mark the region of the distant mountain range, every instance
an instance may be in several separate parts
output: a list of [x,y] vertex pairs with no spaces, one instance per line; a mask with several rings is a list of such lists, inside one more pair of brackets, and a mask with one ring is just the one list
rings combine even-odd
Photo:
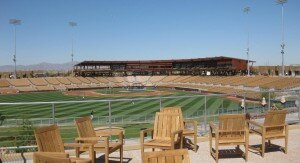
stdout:
[[[59,64],[53,63],[49,63],[43,62],[38,64],[28,65],[17,65],[17,70],[29,71],[36,70],[48,70],[62,71],[71,70],[73,65],[74,65],[80,62],[75,61],[74,62],[70,62]],[[2,65],[4,66],[0,66],[0,71],[3,72],[7,72],[15,70],[13,65]]]

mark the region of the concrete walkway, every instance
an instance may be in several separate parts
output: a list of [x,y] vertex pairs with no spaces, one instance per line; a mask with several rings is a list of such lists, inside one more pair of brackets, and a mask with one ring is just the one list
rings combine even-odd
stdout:
[[[283,154],[285,153],[279,150],[270,151],[265,154],[264,158],[261,157],[260,154],[254,151],[250,150],[248,163],[300,163],[300,129],[294,129],[289,131],[289,135],[288,154]],[[209,152],[209,146],[208,141],[203,141],[199,143],[198,142],[199,148],[196,153],[190,150],[189,151],[189,155],[192,163],[202,163],[202,162],[206,163],[210,162],[212,163],[216,161],[212,157]],[[140,150],[132,150],[130,151],[124,151],[124,162],[135,163],[141,163],[141,157]],[[219,159],[219,162],[230,163],[235,163],[246,162],[241,156],[236,157],[232,157],[226,154],[224,158]],[[250,135],[250,145],[259,144],[261,141],[260,137],[255,135]],[[284,139],[280,140],[273,140],[271,144],[284,145]],[[111,157],[118,157],[118,152],[111,154]],[[101,156],[97,162],[102,162]],[[241,145],[241,150],[245,151],[244,149]],[[233,150],[227,150],[224,152],[229,152]],[[151,149],[147,149],[146,151],[151,151]],[[116,163],[118,159],[111,159],[116,161]],[[234,150],[234,147],[230,148]]]

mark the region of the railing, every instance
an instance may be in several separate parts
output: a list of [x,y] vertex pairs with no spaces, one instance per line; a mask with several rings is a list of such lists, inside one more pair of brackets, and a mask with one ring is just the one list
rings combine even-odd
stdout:
[[[153,122],[155,113],[164,107],[171,106],[181,106],[185,118],[197,120],[199,134],[205,134],[208,129],[208,121],[217,121],[220,114],[246,113],[250,113],[254,116],[258,117],[267,110],[274,104],[279,104],[290,111],[287,120],[291,122],[299,121],[300,117],[299,106],[296,106],[295,101],[299,100],[299,91],[290,91],[288,92],[266,92],[267,105],[264,107],[260,104],[262,100],[255,97],[251,98],[241,97],[246,100],[245,104],[245,108],[242,108],[240,102],[241,98],[237,98],[233,95],[216,94],[208,95],[175,96],[163,97],[117,99],[95,100],[87,100],[83,99],[76,101],[35,102],[0,103],[0,112],[4,118],[0,122],[0,148],[6,147],[6,149],[13,150],[30,147],[34,144],[33,128],[39,126],[54,124],[54,123],[60,126],[62,137],[65,142],[72,142],[77,135],[74,123],[75,118],[86,116],[90,116],[91,111],[94,111],[93,122],[95,126],[119,126],[125,128],[125,138],[130,139],[137,140],[140,129],[150,127]],[[285,104],[280,104],[280,100],[283,95],[287,98]]]

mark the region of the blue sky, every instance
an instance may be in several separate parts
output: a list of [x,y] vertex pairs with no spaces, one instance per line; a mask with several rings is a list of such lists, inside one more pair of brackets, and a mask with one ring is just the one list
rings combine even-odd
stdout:
[[[13,37],[13,26],[7,22],[12,18],[22,19],[22,25],[17,27],[17,63],[23,65],[34,64],[42,62],[62,63],[71,61],[71,39],[72,31],[67,22],[74,21],[79,25],[73,29],[74,35],[74,56],[75,61],[92,60],[134,60],[159,59],[196,58],[218,56],[225,56],[241,58],[246,58],[247,21],[250,34],[250,59],[257,61],[256,65],[281,65],[280,47],[281,39],[281,7],[276,4],[274,0],[185,0],[78,0],[0,0],[0,65],[13,64],[12,57],[14,44]],[[285,7],[285,19],[286,51],[285,64],[300,64],[300,0],[289,0]],[[251,10],[248,16],[242,11],[245,6],[250,6]]]

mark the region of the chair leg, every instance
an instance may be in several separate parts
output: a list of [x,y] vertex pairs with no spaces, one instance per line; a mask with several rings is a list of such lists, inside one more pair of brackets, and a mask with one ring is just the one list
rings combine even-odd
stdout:
[[93,155],[93,159],[92,163],[98,162],[97,161],[96,156],[96,152],[94,150]]
[[218,144],[216,143],[215,149],[216,147],[215,152],[215,157],[216,163],[218,163],[219,155]]
[[248,159],[248,152],[249,148],[248,150],[249,146],[249,145],[246,141],[245,148],[245,160],[247,163]]
[[268,146],[271,146],[271,140],[268,140]]
[[123,163],[123,147],[120,147],[120,163]]
[[287,154],[288,146],[288,136],[286,134],[285,139],[285,154]]
[[78,159],[80,154],[79,152],[80,152],[78,147],[76,147],[75,150],[75,154]]
[[[35,157],[33,152],[33,163],[38,163],[38,160],[36,160],[36,157]],[[1,158],[0,160],[1,162]]]
[[194,137],[194,150],[196,153],[197,149],[197,134],[195,134]]
[[141,156],[143,160],[144,149],[144,146],[145,145],[141,144]]
[[105,158],[105,163],[109,163],[109,146],[106,147]]
[[209,133],[209,146],[210,154],[212,154],[212,137]]
[[109,163],[109,154],[107,152],[105,155],[105,163]]
[[262,157],[264,157],[265,149],[265,139],[263,135],[262,137],[262,142],[261,153]]
[[285,154],[287,154],[288,146],[288,137],[289,133],[288,129],[288,125],[286,126],[285,127]]

